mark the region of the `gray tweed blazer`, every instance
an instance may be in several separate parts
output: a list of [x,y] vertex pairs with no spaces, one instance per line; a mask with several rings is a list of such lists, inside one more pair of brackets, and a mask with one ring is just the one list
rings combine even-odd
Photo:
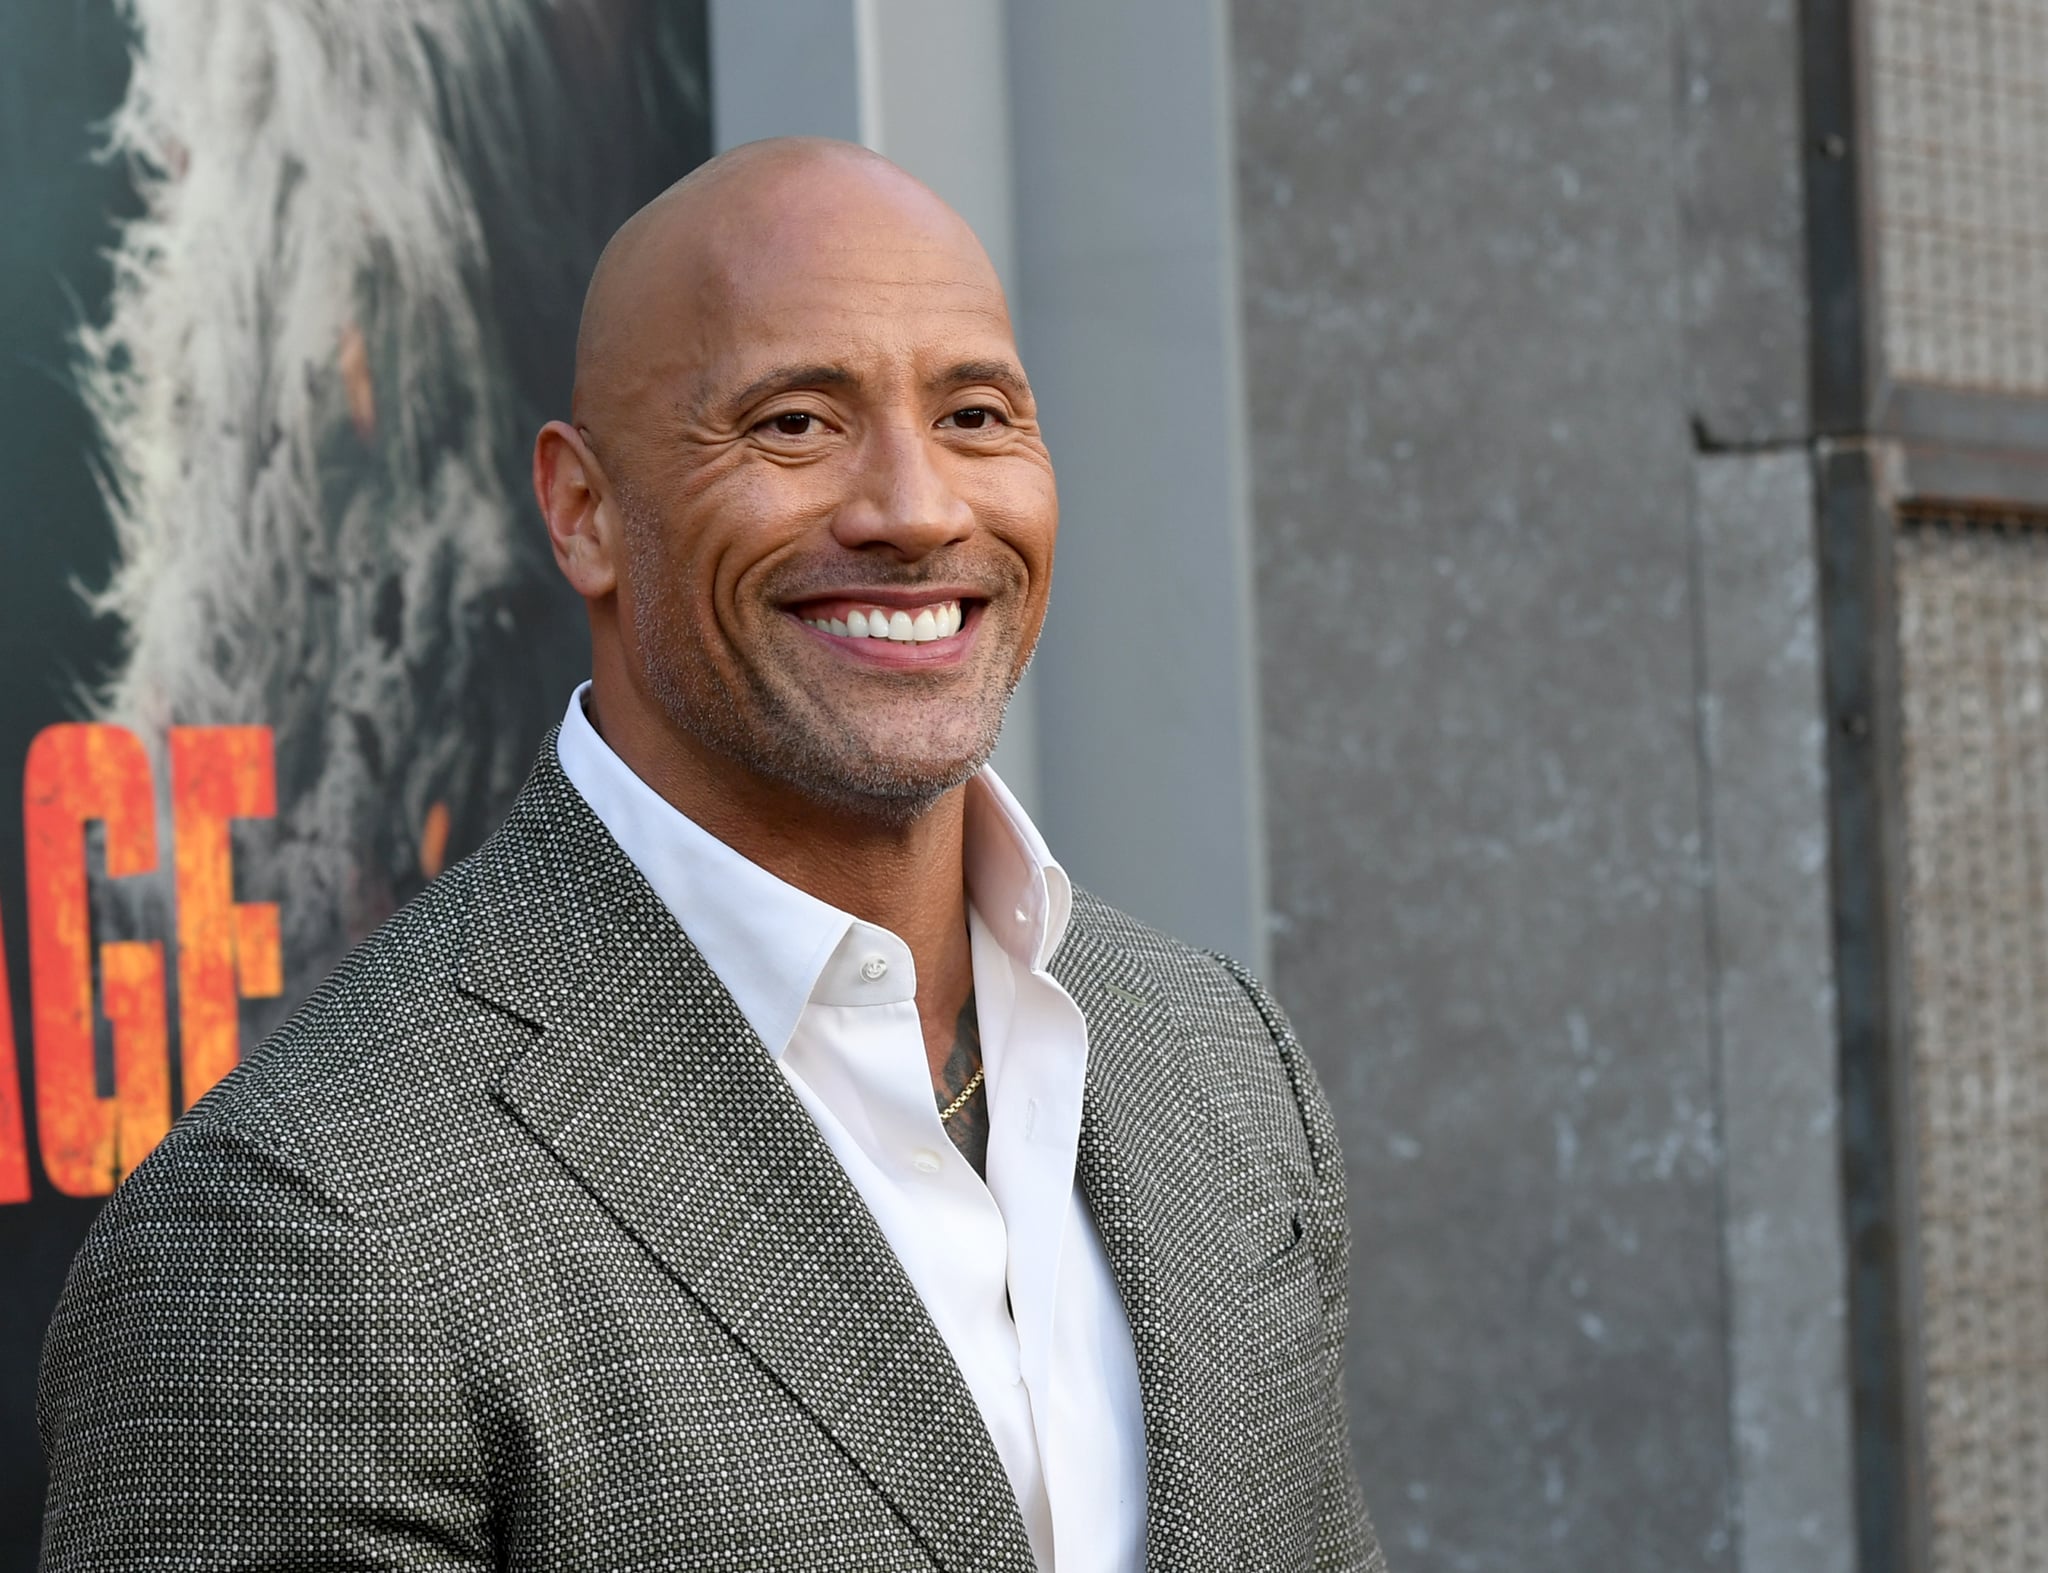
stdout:
[[[43,1557],[45,1569],[922,1569],[1030,1571],[1031,1557],[1003,1470],[956,1367],[870,1215],[717,978],[560,771],[551,739],[502,830],[362,945],[289,1021],[198,1105],[108,1201],[72,1269],[44,1349],[41,1422],[50,1475]],[[1171,1569],[1382,1569],[1351,1471],[1339,1385],[1347,1313],[1344,1179],[1329,1110],[1284,1016],[1250,976],[1081,896],[1053,970],[1087,1015],[1092,1040],[1078,1172],[1128,1310],[1138,1357],[1148,1458],[1150,1566]]]

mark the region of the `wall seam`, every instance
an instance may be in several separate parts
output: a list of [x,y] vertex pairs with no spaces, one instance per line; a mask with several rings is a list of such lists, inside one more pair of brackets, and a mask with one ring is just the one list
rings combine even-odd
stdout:
[[1221,174],[1221,232],[1219,261],[1223,296],[1225,375],[1233,392],[1229,436],[1234,481],[1232,507],[1238,526],[1233,533],[1236,557],[1233,567],[1239,625],[1243,632],[1238,701],[1245,722],[1247,746],[1242,760],[1247,880],[1253,953],[1244,959],[1259,977],[1271,978],[1271,901],[1264,784],[1263,668],[1258,616],[1255,483],[1248,425],[1243,276],[1241,256],[1236,145],[1237,109],[1228,0],[1209,6],[1217,80],[1216,153]]
[[1723,963],[1718,895],[1714,778],[1710,733],[1712,728],[1711,655],[1706,625],[1704,551],[1699,490],[1700,455],[1695,452],[1689,499],[1687,561],[1694,666],[1693,735],[1700,829],[1698,874],[1701,888],[1702,942],[1706,972],[1706,1012],[1717,1161],[1714,1190],[1717,1219],[1718,1274],[1721,1291],[1719,1312],[1726,1370],[1723,1421],[1728,1460],[1727,1529],[1732,1552],[1731,1566],[1739,1570],[1746,1567],[1743,1506],[1745,1474],[1737,1416],[1739,1375],[1735,1308],[1736,1288],[1730,1249],[1732,1217],[1728,1180],[1729,1148],[1727,1124],[1726,1056],[1722,1001]]
[[[1740,1372],[1735,1301],[1736,1288],[1731,1249],[1732,1206],[1729,1191],[1728,1101],[1722,991],[1723,963],[1719,902],[1712,737],[1712,670],[1706,599],[1705,549],[1700,489],[1702,463],[1712,451],[1703,444],[1704,422],[1690,407],[1692,350],[1685,318],[1675,328],[1681,406],[1688,418],[1688,474],[1686,494],[1686,560],[1692,665],[1692,730],[1699,836],[1696,871],[1699,883],[1706,1022],[1715,1139],[1714,1210],[1724,1388],[1720,1414],[1727,1483],[1722,1508],[1731,1568],[1745,1573],[1747,1561],[1744,1506],[1746,1482],[1737,1411]],[[1671,0],[1670,145],[1674,172],[1683,165],[1685,138],[1687,34],[1684,5]],[[1675,178],[1671,184],[1675,272],[1683,290],[1692,259],[1683,181]]]

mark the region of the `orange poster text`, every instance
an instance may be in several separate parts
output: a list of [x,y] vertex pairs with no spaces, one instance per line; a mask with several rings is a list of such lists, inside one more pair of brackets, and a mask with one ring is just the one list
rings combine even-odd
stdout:
[[[144,742],[123,727],[67,723],[47,728],[32,741],[25,766],[24,805],[33,1104],[41,1171],[52,1189],[73,1196],[105,1195],[167,1132],[174,1108],[166,938],[103,939],[95,933],[89,893],[88,828],[100,825],[105,877],[119,880],[158,872],[168,854],[176,907],[175,960],[178,995],[179,1102],[188,1107],[231,1067],[239,1053],[238,1001],[282,993],[279,923],[276,905],[235,902],[228,826],[233,819],[268,817],[276,812],[272,739],[268,727],[174,727],[169,734],[169,846],[161,848],[156,772]],[[28,1201],[31,1187],[19,1065],[4,971],[0,969],[0,1204]],[[102,1069],[95,1047],[103,1020],[111,1065]]]

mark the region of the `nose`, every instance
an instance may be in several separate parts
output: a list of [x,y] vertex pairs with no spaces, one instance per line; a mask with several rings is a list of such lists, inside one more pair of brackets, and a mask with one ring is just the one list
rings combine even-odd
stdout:
[[915,423],[893,423],[871,429],[865,442],[857,485],[834,517],[833,534],[840,544],[850,549],[884,546],[909,562],[971,535],[977,522],[971,506],[953,487],[929,436]]

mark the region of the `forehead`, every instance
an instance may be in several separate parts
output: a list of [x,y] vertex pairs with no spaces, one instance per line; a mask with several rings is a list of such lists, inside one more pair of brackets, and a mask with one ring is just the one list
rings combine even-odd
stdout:
[[971,231],[948,213],[905,212],[900,204],[825,201],[803,210],[732,216],[720,222],[697,305],[692,360],[704,393],[714,396],[744,382],[762,365],[793,360],[837,361],[870,373],[913,372],[928,361],[1014,356],[1012,330],[1000,283]]

